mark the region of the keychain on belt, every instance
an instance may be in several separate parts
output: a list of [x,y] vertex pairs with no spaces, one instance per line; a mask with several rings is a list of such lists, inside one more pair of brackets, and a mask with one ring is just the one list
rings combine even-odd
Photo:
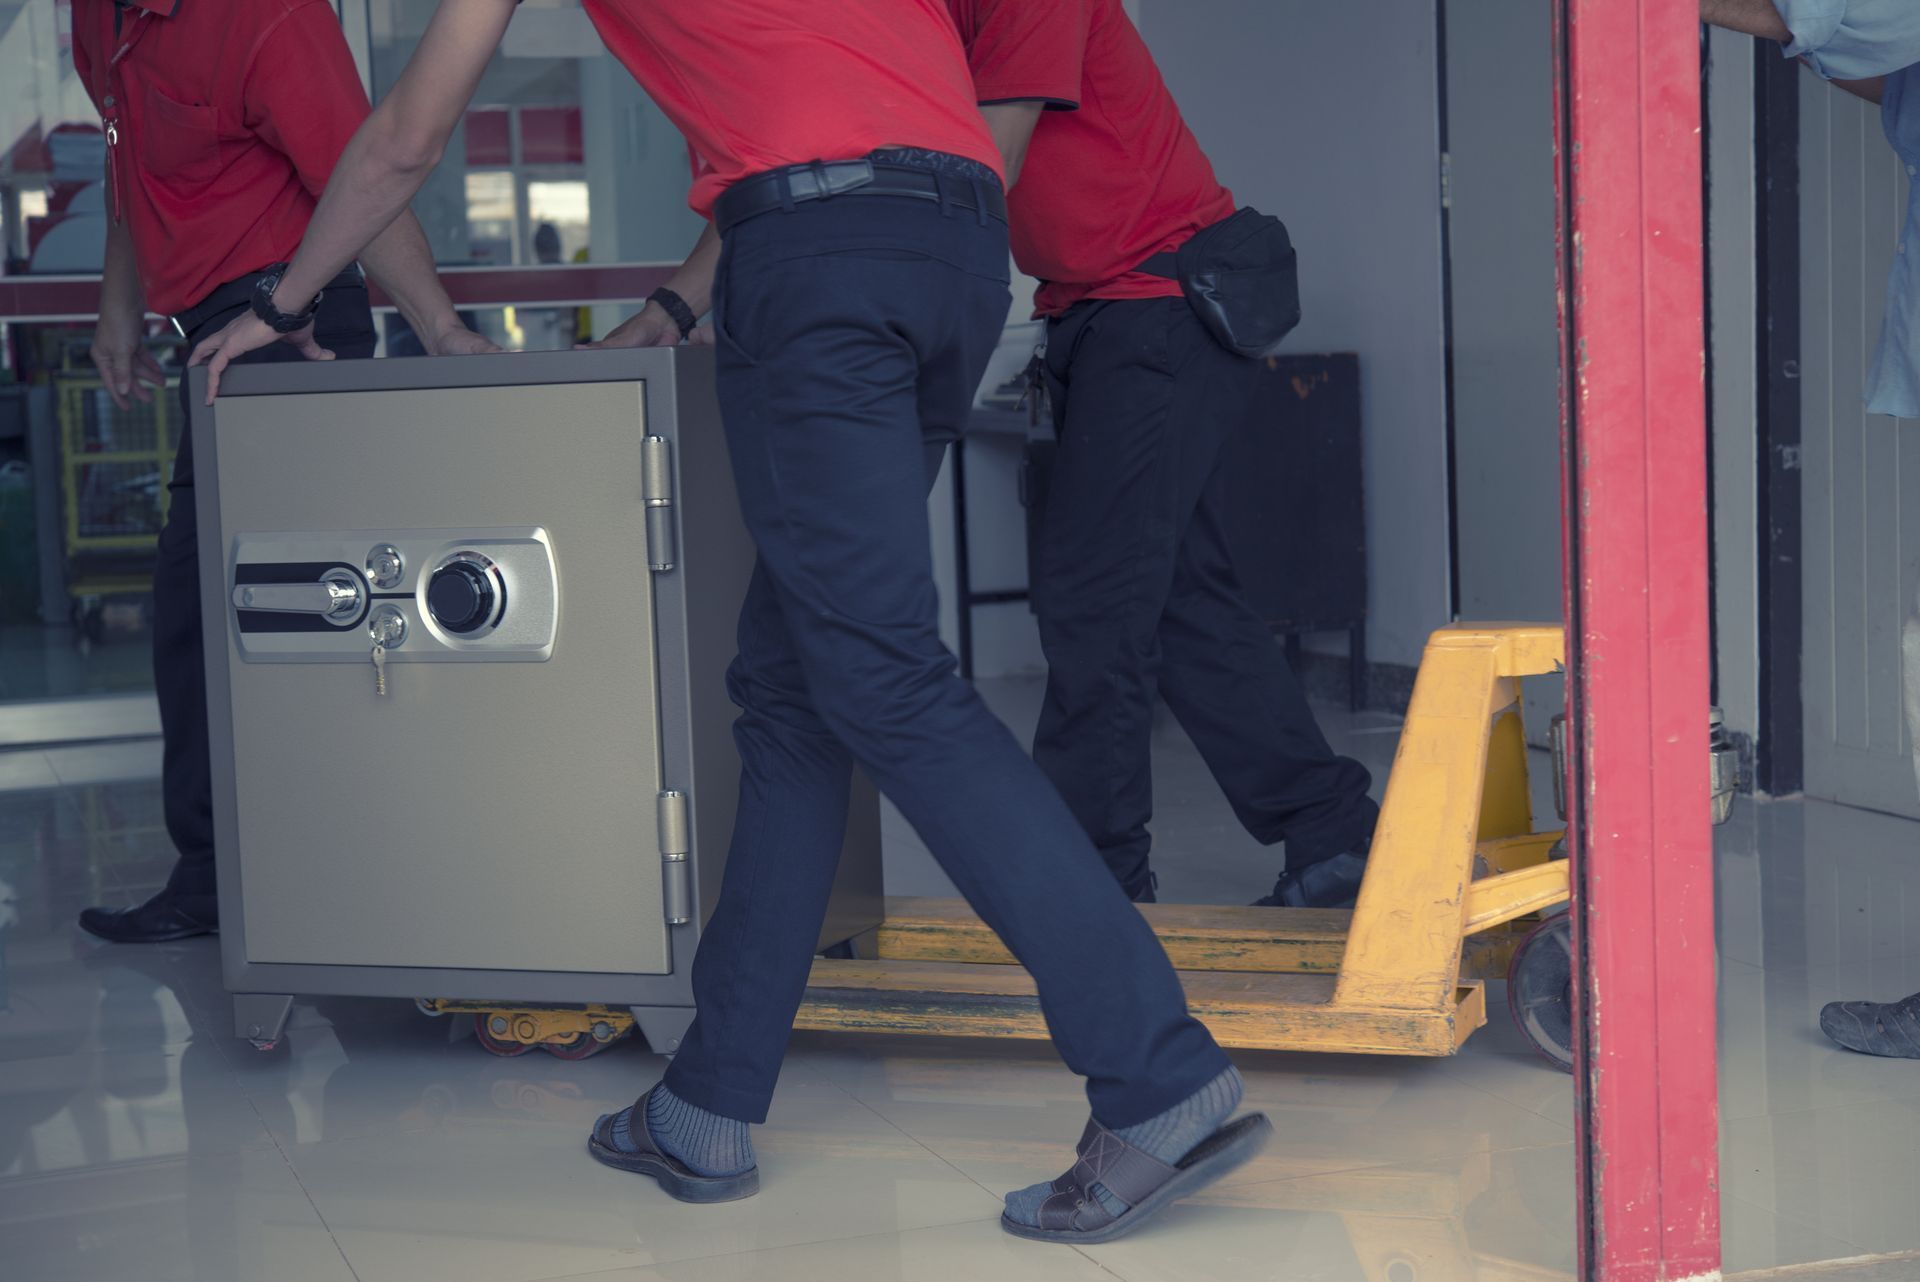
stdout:
[[1044,335],[1036,344],[1031,357],[1023,372],[1025,386],[1016,407],[1026,409],[1028,416],[1028,433],[1030,440],[1040,424],[1046,395],[1045,380],[1045,364],[1046,342]]

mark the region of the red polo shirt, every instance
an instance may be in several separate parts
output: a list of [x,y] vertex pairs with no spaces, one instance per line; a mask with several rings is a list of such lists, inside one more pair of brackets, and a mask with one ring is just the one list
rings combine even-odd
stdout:
[[1050,106],[1036,125],[1018,180],[1009,197],[1013,253],[1019,268],[1045,283],[1035,299],[1038,314],[1055,316],[1082,298],[1146,298],[1179,295],[1177,282],[1132,271],[1139,263],[1233,213],[1234,203],[1185,123],[1143,41],[1118,0],[946,0],[967,52],[979,102],[1042,100]]
[[585,0],[585,7],[607,46],[687,139],[695,160],[691,207],[708,217],[720,191],[744,176],[810,160],[854,158],[887,145],[920,147],[977,159],[1000,173],[1001,161],[976,107],[963,52],[942,0]]
[[292,257],[343,147],[370,109],[335,13],[327,0],[133,0],[121,11],[112,0],[72,0],[73,52],[77,71],[102,118],[109,146],[109,214],[128,225],[149,309],[175,315],[231,280]]

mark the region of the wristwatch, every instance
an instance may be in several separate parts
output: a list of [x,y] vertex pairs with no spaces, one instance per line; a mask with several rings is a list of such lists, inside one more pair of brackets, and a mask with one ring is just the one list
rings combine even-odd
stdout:
[[291,314],[281,311],[272,300],[287,268],[288,263],[277,263],[265,269],[256,281],[251,300],[251,308],[254,314],[278,334],[294,333],[303,328],[313,320],[325,292],[317,293],[303,311]]
[[680,294],[663,286],[652,292],[647,300],[662,307],[680,330],[681,337],[684,341],[697,326],[697,318]]

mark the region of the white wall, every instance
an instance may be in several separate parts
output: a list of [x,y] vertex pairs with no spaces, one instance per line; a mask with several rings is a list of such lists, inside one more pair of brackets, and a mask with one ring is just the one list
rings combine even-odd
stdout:
[[1552,80],[1551,9],[1543,0],[1453,0],[1447,11],[1449,157],[1456,494],[1459,549],[1459,614],[1464,619],[1557,620],[1561,613],[1560,395]]
[[1431,4],[1396,0],[1140,0],[1140,25],[1191,128],[1238,199],[1285,219],[1301,252],[1304,321],[1288,345],[1295,351],[1355,351],[1361,358],[1371,576],[1369,649],[1374,660],[1416,664],[1427,633],[1450,619],[1444,407],[1435,27]]
[[1898,255],[1915,251],[1903,238],[1910,176],[1887,140],[1878,109],[1805,73],[1799,75],[1801,491],[1802,636],[1805,795],[1920,819],[1903,704],[1902,635],[1920,576],[1920,450],[1915,450],[1914,423],[1866,412],[1863,386],[1883,327],[1888,273]]
[[[1462,620],[1556,620],[1562,615],[1560,343],[1556,275],[1558,248],[1554,186],[1551,7],[1544,0],[1455,0],[1447,5],[1447,84],[1456,521],[1459,573],[1457,611]],[[1547,744],[1550,719],[1564,709],[1564,682],[1551,676],[1526,682],[1527,734],[1536,744]]]
[[1757,419],[1756,283],[1753,40],[1715,28],[1711,32],[1708,97],[1709,269],[1710,274],[1714,539],[1718,699],[1730,730],[1755,734],[1759,728],[1758,579],[1761,552],[1757,532],[1758,455],[1755,434]]

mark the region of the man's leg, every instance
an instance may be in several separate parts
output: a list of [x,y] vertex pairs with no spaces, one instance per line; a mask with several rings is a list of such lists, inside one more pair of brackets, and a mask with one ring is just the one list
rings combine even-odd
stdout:
[[1035,603],[1051,672],[1034,751],[1131,895],[1149,894],[1150,704],[1157,687],[1198,746],[1245,827],[1264,843],[1286,840],[1291,870],[1367,849],[1376,812],[1363,766],[1332,754],[1276,641],[1244,601],[1234,577],[1223,533],[1223,446],[1257,415],[1265,371],[1219,347],[1180,298],[1094,305],[1069,314],[1050,334],[1047,362],[1060,439],[1036,564]]
[[[1080,827],[1009,733],[954,671],[954,659],[939,640],[924,497],[928,480],[921,425],[923,391],[965,388],[941,419],[960,421],[1005,312],[1004,242],[936,211],[872,198],[763,216],[729,232],[719,317],[721,401],[744,515],[758,543],[814,711],[917,829],[964,894],[1034,976],[1062,1058],[1086,1078],[1095,1115],[1111,1126],[1131,1126],[1182,1102],[1228,1068],[1224,1055],[1192,1018],[1160,943],[1106,875]],[[772,822],[742,830],[701,956],[729,959],[760,935],[787,940],[759,974],[726,964],[706,968],[697,1020],[667,1076],[671,1093],[713,1113],[753,1122],[764,1117],[783,1044],[803,990],[822,899],[784,903],[773,894],[782,865],[805,859],[814,878],[830,879],[842,821],[813,796],[828,775],[823,765],[787,770],[806,731],[764,716],[776,743],[741,742],[756,758],[745,770],[768,790],[754,807]],[[843,805],[845,776],[836,764],[831,781]]]
[[[666,1077],[671,1089],[713,1111],[745,1121],[762,1121],[811,964],[845,835],[853,756],[816,713],[772,577],[763,563],[755,571],[739,624],[739,653],[728,675],[729,694],[742,711],[733,728],[743,767],[735,826],[721,891],[693,966],[696,1016]],[[708,1019],[708,1012],[767,1004],[787,1013],[784,1018]]]
[[[157,942],[186,938],[217,930],[219,913],[212,806],[212,787],[200,592],[199,556],[188,379],[179,382],[180,439],[166,521],[158,540],[153,590],[153,667],[163,737],[162,798],[165,824],[178,856],[165,889],[142,905],[122,910],[90,908],[81,913],[80,925],[94,935],[115,942]],[[344,359],[370,357],[375,347],[371,316],[364,291],[331,291],[323,302],[316,332],[322,344]],[[247,364],[304,359],[290,345],[274,344],[240,358]],[[230,313],[207,320],[192,339],[214,332],[232,318]]]
[[1194,420],[1216,425],[1219,435],[1182,540],[1159,638],[1162,652],[1160,692],[1193,740],[1247,831],[1266,844],[1286,843],[1286,871],[1263,905],[1350,906],[1358,890],[1378,811],[1368,794],[1371,778],[1363,765],[1333,753],[1275,636],[1246,602],[1234,571],[1228,539],[1228,477],[1220,457],[1237,432],[1273,429],[1264,417],[1274,380],[1261,366],[1224,350],[1189,316],[1185,336],[1188,356],[1179,369],[1179,398]]
[[183,425],[168,517],[159,541],[154,590],[154,675],[163,735],[162,798],[167,830],[179,854],[166,890],[180,912],[213,925],[218,923],[209,736],[201,608],[196,493],[193,482],[191,432]]
[[1286,843],[1286,876],[1276,898],[1295,886],[1305,893],[1285,900],[1298,906],[1332,906],[1351,902],[1378,815],[1365,766],[1332,751],[1275,636],[1245,601],[1233,569],[1225,525],[1226,472],[1219,467],[1204,492],[1182,544],[1174,584],[1161,628],[1160,691],[1200,752],[1244,827],[1263,844]]
[[210,767],[199,591],[198,541],[187,379],[179,384],[180,443],[170,484],[168,514],[157,542],[153,587],[152,659],[163,741],[161,786],[164,821],[178,857],[165,889],[145,903],[128,909],[87,908],[79,917],[82,928],[111,942],[157,942],[188,938],[218,929],[218,901],[215,881]]
[[[846,828],[852,757],[816,714],[766,566],[757,565],[739,618],[738,654],[728,673],[729,695],[742,712],[732,727],[742,766],[734,831],[720,893],[692,967],[696,1010],[772,1002],[782,1009],[798,1008],[826,909]],[[695,1176],[669,1188],[687,1200],[730,1200],[757,1191],[757,1171],[747,1123],[763,1119],[790,1031],[791,1013],[785,1020],[743,1020],[724,1028],[697,1016],[662,1084],[627,1109],[598,1121],[592,1150],[609,1164],[645,1172],[646,1150],[656,1148]],[[780,989],[771,996],[754,991],[770,982]],[[725,1095],[708,1088],[716,1083],[733,1084]]]
[[[1920,992],[1892,1004],[1857,1001],[1829,1003],[1820,1016],[1821,1027],[1833,1041],[1850,1050],[1878,1056],[1920,1059]],[[1903,689],[1906,720],[1914,748],[1916,775],[1920,777],[1920,597],[1916,597],[1915,613],[1903,627]]]
[[1173,579],[1177,548],[1218,434],[1179,403],[1177,334],[1187,305],[1181,298],[1083,303],[1049,326],[1046,366],[1058,440],[1034,556],[1032,596],[1049,677],[1034,742],[1034,759],[1052,780],[1130,899],[1153,899],[1148,823],[1152,813],[1151,738],[1160,620]]

